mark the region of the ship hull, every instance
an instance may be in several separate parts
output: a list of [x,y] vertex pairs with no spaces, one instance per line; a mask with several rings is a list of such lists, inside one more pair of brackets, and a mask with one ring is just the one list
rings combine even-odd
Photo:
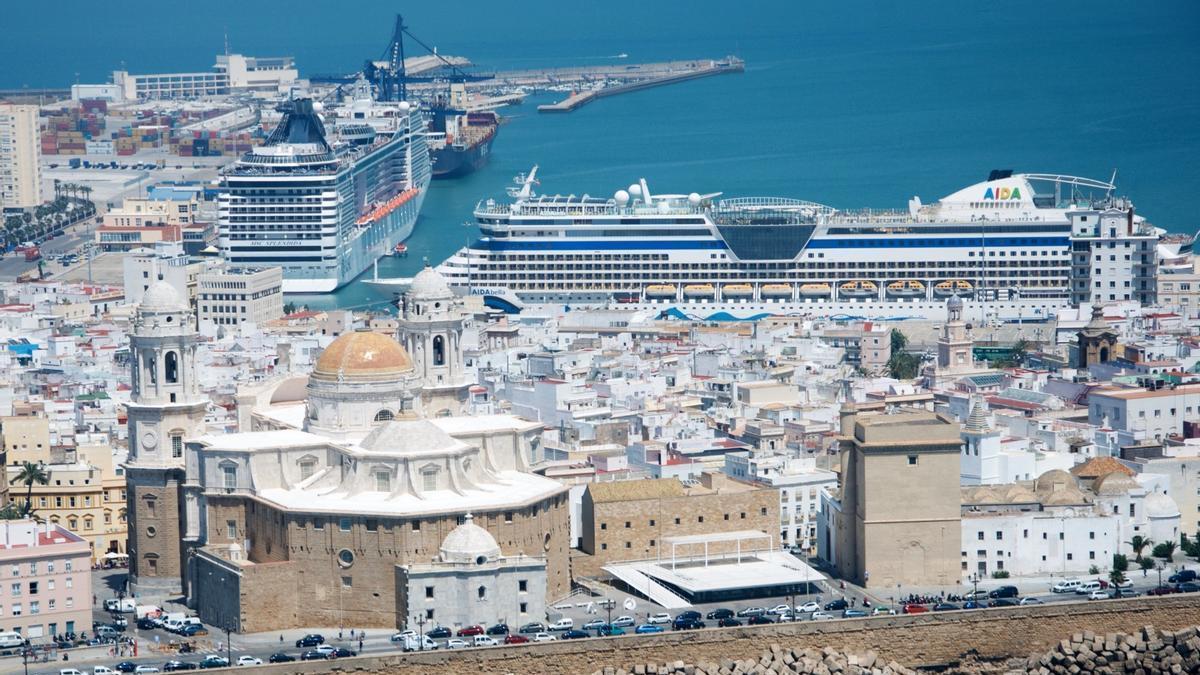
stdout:
[[480,169],[487,164],[491,154],[491,147],[495,137],[494,132],[484,140],[474,145],[463,148],[457,148],[449,145],[439,149],[431,150],[433,179],[451,179],[466,176]]

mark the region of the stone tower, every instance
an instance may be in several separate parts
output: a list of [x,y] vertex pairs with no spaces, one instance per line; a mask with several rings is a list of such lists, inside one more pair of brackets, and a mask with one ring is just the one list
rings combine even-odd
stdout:
[[948,319],[938,340],[938,371],[942,373],[969,370],[974,367],[973,354],[973,342],[968,333],[967,327],[962,317],[963,305],[963,300],[954,294],[947,302],[947,309]]
[[147,289],[138,308],[130,340],[132,401],[127,405],[129,454],[126,468],[130,569],[130,591],[140,598],[169,596],[181,590],[182,533],[181,528],[181,490],[185,471],[184,439],[203,434],[207,399],[200,393],[196,371],[196,353],[198,338],[188,306],[171,285],[160,280]]
[[423,380],[422,394],[423,408],[427,415],[434,416],[461,413],[465,407],[468,389],[471,384],[464,369],[462,340],[466,317],[461,301],[452,291],[441,274],[427,265],[415,278],[409,290],[401,299],[399,330],[399,340],[412,359],[415,375]]
[[1104,307],[1096,303],[1092,308],[1092,315],[1089,322],[1077,335],[1079,368],[1086,368],[1091,365],[1105,363],[1116,356],[1114,353],[1118,338],[1117,333],[1111,329],[1104,317]]
[[871,588],[894,588],[898,586],[944,586],[956,584],[960,578],[961,506],[959,482],[961,441],[957,422],[946,417],[923,412],[887,414],[854,414],[852,406],[844,406],[842,415],[840,492],[840,513],[836,522],[836,564],[839,576]]
[[960,435],[964,443],[961,467],[961,484],[966,485],[992,484],[1004,482],[1004,478],[1000,474],[1001,434],[990,427],[982,399],[976,397],[972,402],[972,408]]

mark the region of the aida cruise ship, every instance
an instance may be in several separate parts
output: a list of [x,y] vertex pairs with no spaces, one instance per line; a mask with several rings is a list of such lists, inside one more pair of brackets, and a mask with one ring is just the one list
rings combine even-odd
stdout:
[[1049,317],[1058,308],[1081,302],[1132,300],[1151,303],[1154,292],[1155,245],[1162,232],[1137,215],[1130,200],[1114,195],[1113,183],[1071,176],[993,171],[987,179],[927,205],[913,197],[906,210],[843,210],[804,200],[771,197],[721,198],[721,194],[652,194],[644,179],[606,198],[534,194],[537,167],[508,191],[512,201],[485,200],[474,211],[483,236],[442,263],[438,269],[459,292],[485,296],[489,305],[515,311],[530,305],[596,306],[601,305],[655,308],[696,318],[713,318],[718,312],[742,318],[766,312],[879,318],[942,317],[946,300],[955,294],[997,319]]

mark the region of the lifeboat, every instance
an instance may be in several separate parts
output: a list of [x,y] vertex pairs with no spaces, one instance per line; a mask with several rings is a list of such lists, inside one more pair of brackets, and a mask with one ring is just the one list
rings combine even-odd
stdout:
[[853,298],[877,296],[878,292],[878,286],[872,281],[856,280],[843,283],[839,286],[839,293],[844,296]]
[[381,204],[376,204],[365,214],[359,217],[356,221],[356,225],[360,227],[365,227],[382,218],[401,206],[419,193],[418,189],[410,189],[402,192],[394,196]]
[[649,298],[655,298],[659,299],[666,298],[672,298],[676,297],[676,286],[669,284],[653,284],[646,287],[645,295]]
[[684,296],[689,298],[706,297],[711,298],[715,296],[715,289],[713,285],[709,284],[694,284],[684,286],[683,290]]
[[761,296],[765,298],[792,297],[792,286],[789,284],[774,283],[776,284],[764,284],[761,289]]
[[926,287],[922,282],[914,280],[900,280],[889,283],[886,288],[888,295],[902,297],[912,297],[921,296],[925,294]]
[[721,291],[724,298],[740,298],[751,297],[753,294],[753,287],[749,284],[727,284],[722,287]]
[[821,283],[808,283],[800,286],[800,294],[805,297],[826,297],[830,295],[832,289],[829,284]]
[[959,279],[941,281],[934,286],[934,294],[941,296],[946,296],[954,294],[970,294],[973,290],[973,286],[970,282]]

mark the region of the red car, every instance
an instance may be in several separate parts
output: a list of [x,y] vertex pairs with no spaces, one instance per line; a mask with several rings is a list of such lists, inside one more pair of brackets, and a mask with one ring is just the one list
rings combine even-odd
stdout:
[[908,604],[903,607],[902,612],[904,614],[913,614],[930,612],[929,611],[928,607],[918,604]]
[[504,644],[519,644],[531,642],[529,638],[523,635],[517,634],[508,634],[504,640]]
[[1163,585],[1165,586],[1159,586],[1148,591],[1146,595],[1152,595],[1156,596],[1180,593],[1181,589],[1175,587]]
[[480,625],[474,625],[470,626],[467,626],[457,631],[457,637],[464,637],[480,635],[484,635],[484,628]]

